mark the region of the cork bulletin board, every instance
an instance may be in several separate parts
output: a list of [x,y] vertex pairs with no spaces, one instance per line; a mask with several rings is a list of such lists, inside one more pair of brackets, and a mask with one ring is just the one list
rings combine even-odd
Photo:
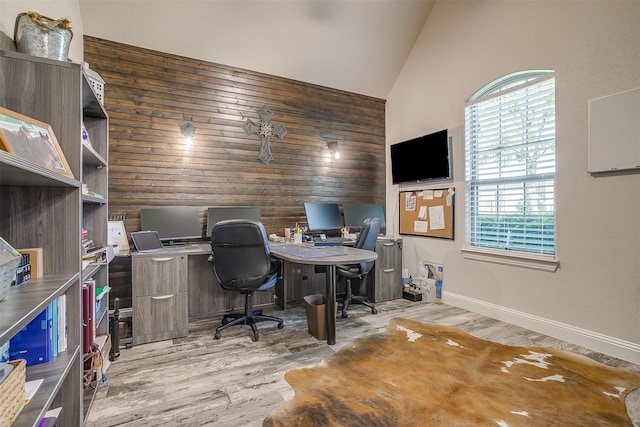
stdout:
[[400,215],[399,218],[399,228],[400,234],[408,235],[454,239],[454,200],[455,192],[453,187],[445,189],[434,189],[410,191],[402,191],[399,195],[400,199],[399,204]]

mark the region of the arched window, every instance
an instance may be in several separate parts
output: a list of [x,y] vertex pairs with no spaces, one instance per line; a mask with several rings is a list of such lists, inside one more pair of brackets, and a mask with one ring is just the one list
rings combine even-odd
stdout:
[[553,71],[526,71],[508,75],[494,81],[479,90],[467,101],[465,109],[466,229],[466,245],[471,248],[488,248],[503,251],[513,251],[540,255],[555,256],[555,76]]

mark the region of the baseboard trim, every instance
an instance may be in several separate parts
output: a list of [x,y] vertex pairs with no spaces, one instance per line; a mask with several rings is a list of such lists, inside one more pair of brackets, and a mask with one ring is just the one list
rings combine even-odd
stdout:
[[640,364],[640,344],[627,341],[570,325],[489,303],[450,292],[443,291],[443,301],[447,304],[485,315],[492,318],[503,321],[579,345],[604,354],[636,364]]

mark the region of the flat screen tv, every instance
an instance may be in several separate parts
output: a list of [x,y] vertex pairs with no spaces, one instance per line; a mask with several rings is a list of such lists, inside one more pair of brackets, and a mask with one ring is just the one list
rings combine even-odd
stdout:
[[392,178],[393,184],[408,183],[415,183],[425,181],[451,178],[451,166],[450,145],[447,128],[440,131],[421,136],[413,139],[391,145],[391,156]]
[[200,239],[202,236],[202,232],[199,217],[199,212],[197,207],[172,207],[144,208],[140,210],[141,224],[141,231],[157,231],[160,238],[163,242],[167,242],[172,245],[177,241],[183,240]]

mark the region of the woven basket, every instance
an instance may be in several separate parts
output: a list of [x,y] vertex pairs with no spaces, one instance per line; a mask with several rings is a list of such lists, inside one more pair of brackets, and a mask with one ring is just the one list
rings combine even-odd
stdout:
[[24,398],[26,375],[26,361],[22,359],[6,362],[14,366],[14,368],[9,375],[0,385],[0,426],[10,426],[24,407]]

